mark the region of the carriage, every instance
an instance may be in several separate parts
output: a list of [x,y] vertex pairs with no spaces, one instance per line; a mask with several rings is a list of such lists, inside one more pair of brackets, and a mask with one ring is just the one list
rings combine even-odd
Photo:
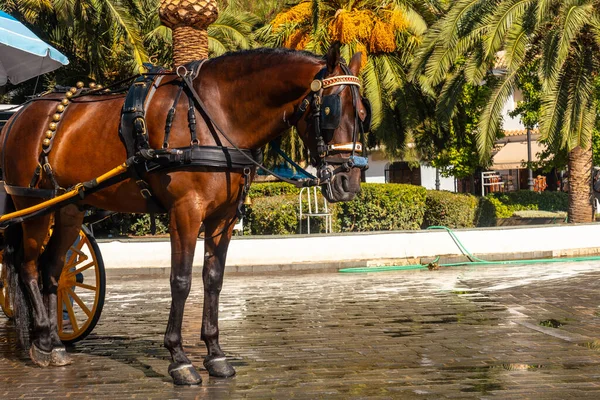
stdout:
[[[91,333],[98,321],[102,312],[105,297],[106,281],[105,271],[102,256],[96,241],[89,227],[83,226],[78,237],[68,251],[63,269],[58,285],[58,304],[60,308],[57,313],[58,334],[62,342],[66,344],[72,344],[81,340]],[[13,312],[11,290],[11,280],[9,276],[9,270],[0,264],[0,308],[6,317],[10,319],[14,317]],[[2,259],[3,251],[0,251],[0,263]]]
[[14,310],[18,339],[28,347],[30,359],[39,367],[69,365],[72,361],[63,344],[81,339],[93,329],[102,309],[105,281],[101,257],[92,235],[82,227],[86,207],[133,213],[168,212],[171,247],[171,304],[164,342],[173,359],[168,371],[176,384],[189,385],[201,383],[201,377],[183,349],[181,331],[185,303],[191,288],[192,266],[199,230],[204,227],[204,263],[202,272],[204,295],[201,335],[208,351],[203,363],[210,377],[231,377],[236,373],[219,344],[218,311],[227,251],[235,223],[243,213],[243,204],[258,167],[270,172],[262,163],[262,148],[294,126],[309,151],[309,162],[318,169],[316,175],[299,181],[280,178],[299,187],[319,186],[328,202],[351,201],[360,190],[361,173],[368,165],[361,146],[371,121],[368,102],[360,93],[361,54],[355,54],[347,65],[340,55],[340,43],[334,43],[325,57],[285,49],[257,49],[189,63],[171,71],[150,68],[122,92],[106,93],[104,88],[83,89],[83,84],[37,98],[12,117],[0,135],[0,161],[6,194],[5,211],[0,213],[0,223],[4,244],[2,273],[10,282],[2,285],[2,303],[8,315]]
[[[90,226],[96,221],[95,215],[90,215],[82,228],[77,239],[70,248],[68,252],[58,288],[58,303],[62,305],[61,310],[57,315],[61,316],[60,321],[57,320],[58,333],[64,344],[72,344],[85,338],[93,330],[99,319],[103,309],[106,286],[104,263],[97,243]],[[12,308],[9,272],[2,264],[3,249],[0,249],[0,307],[5,317],[10,319],[14,317]],[[20,106],[4,106],[0,105],[0,130]],[[0,181],[0,197],[7,195],[2,191],[3,182]]]

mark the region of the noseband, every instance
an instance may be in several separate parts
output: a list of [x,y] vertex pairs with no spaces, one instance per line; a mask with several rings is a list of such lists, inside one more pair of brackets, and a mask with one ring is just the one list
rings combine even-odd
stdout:
[[[302,116],[306,115],[305,119],[313,131],[317,144],[317,175],[319,179],[319,184],[330,186],[333,175],[339,172],[348,172],[353,168],[368,169],[368,160],[364,157],[355,155],[357,152],[361,153],[364,145],[358,141],[369,129],[370,121],[370,113],[368,101],[362,97],[366,115],[361,118],[358,108],[358,99],[361,98],[359,91],[361,84],[359,78],[351,74],[349,69],[343,62],[340,65],[345,75],[341,75],[325,78],[328,68],[323,68],[315,77],[311,85],[311,92],[303,99],[292,120],[298,122]],[[355,118],[352,136],[352,142],[342,143],[330,143],[333,139],[336,130],[340,125],[342,113],[341,93],[347,87],[351,89]],[[324,90],[336,86],[340,88],[331,94],[323,95]],[[341,156],[342,153],[351,153],[348,157]]]

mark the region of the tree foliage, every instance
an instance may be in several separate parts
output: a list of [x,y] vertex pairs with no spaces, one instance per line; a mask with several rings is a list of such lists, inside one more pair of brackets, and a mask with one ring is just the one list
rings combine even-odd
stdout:
[[308,50],[320,54],[324,54],[332,41],[339,41],[343,44],[342,53],[348,61],[354,52],[361,52],[363,56],[362,78],[364,86],[364,93],[371,103],[373,110],[373,136],[368,139],[371,145],[384,144],[389,155],[396,155],[403,149],[409,128],[403,116],[404,111],[402,95],[408,92],[415,95],[414,88],[404,88],[408,81],[406,76],[413,54],[427,28],[442,12],[441,2],[433,0],[424,1],[406,0],[383,1],[365,0],[313,0],[299,2],[295,5],[285,9],[258,31],[256,37],[259,42],[275,47],[283,46],[294,49]]
[[[501,113],[504,104],[518,83],[520,70],[525,61],[539,57],[539,74],[543,91],[541,102],[541,132],[543,137],[556,148],[572,149],[578,146],[587,147],[591,138],[591,132],[595,123],[595,111],[593,105],[593,78],[598,67],[599,19],[599,2],[595,0],[458,0],[446,15],[428,31],[414,63],[412,73],[425,89],[433,92],[438,85],[448,85],[459,76],[464,83],[481,84],[486,72],[494,69],[502,71],[502,78],[494,85],[486,109],[479,123],[478,146],[482,158],[488,157],[499,132]],[[439,104],[444,105],[443,97]]]

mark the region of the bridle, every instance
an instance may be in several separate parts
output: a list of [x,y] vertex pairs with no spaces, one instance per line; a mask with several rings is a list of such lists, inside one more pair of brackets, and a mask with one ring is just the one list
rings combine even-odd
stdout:
[[[311,91],[302,101],[290,120],[295,126],[303,117],[316,140],[316,147],[317,153],[315,158],[319,185],[325,185],[327,190],[331,193],[331,182],[334,175],[339,172],[349,172],[354,167],[365,171],[368,167],[368,160],[364,157],[357,155],[362,153],[363,145],[359,140],[370,129],[370,106],[368,100],[360,95],[361,82],[359,78],[351,74],[347,65],[343,61],[340,65],[345,75],[326,77],[327,71],[326,67],[319,71],[311,84]],[[340,143],[331,143],[341,121],[342,111],[341,93],[347,88],[351,89],[353,105],[355,112],[355,120],[353,125],[352,142]],[[339,87],[332,93],[324,95],[324,90],[333,87]],[[365,109],[359,111],[359,98]],[[343,153],[350,153],[350,156],[342,156]]]
[[[370,108],[368,100],[360,97],[359,89],[361,85],[359,78],[353,76],[344,62],[339,63],[346,75],[333,76],[326,78],[327,71],[326,67],[319,71],[311,84],[311,91],[302,101],[289,121],[290,125],[296,126],[303,116],[313,128],[317,143],[317,178],[303,171],[310,178],[296,181],[281,176],[267,168],[243,152],[219,126],[211,115],[193,86],[193,78],[198,75],[203,62],[189,70],[184,67],[177,68],[177,74],[185,84],[196,104],[212,125],[231,145],[237,151],[252,164],[270,174],[282,180],[298,187],[317,186],[324,186],[331,195],[331,181],[334,174],[341,171],[349,172],[352,168],[367,169],[368,163],[367,158],[355,155],[357,151],[362,151],[363,145],[358,140],[359,133],[362,137],[370,125]],[[341,100],[339,96],[346,86],[352,90],[353,104],[355,111],[355,117],[352,143],[330,144],[341,119]],[[324,89],[340,85],[341,89],[332,94],[323,96]],[[358,102],[359,97],[365,108],[364,118],[359,117]],[[350,157],[337,157],[332,155],[351,152]],[[250,175],[244,169],[245,176]],[[332,167],[339,164],[338,168]]]

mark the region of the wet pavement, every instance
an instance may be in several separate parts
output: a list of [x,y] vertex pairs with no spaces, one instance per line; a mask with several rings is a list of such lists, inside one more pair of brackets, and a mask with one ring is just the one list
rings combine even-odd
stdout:
[[450,398],[511,398],[528,399],[600,398],[600,263],[574,263],[500,267],[502,266],[369,274],[282,276],[225,277],[220,316],[221,343],[237,370],[237,376],[227,380],[209,378],[201,363],[206,349],[199,339],[202,303],[200,279],[196,277],[185,315],[184,336],[186,349],[205,381],[197,387],[174,387],[167,372],[170,357],[162,345],[170,301],[168,280],[108,281],[106,306],[99,324],[88,338],[69,349],[75,361],[72,366],[42,369],[33,366],[22,351],[16,349],[12,324],[0,316],[0,398],[88,398],[225,399],[234,398],[285,399],[348,398],[427,399]]

